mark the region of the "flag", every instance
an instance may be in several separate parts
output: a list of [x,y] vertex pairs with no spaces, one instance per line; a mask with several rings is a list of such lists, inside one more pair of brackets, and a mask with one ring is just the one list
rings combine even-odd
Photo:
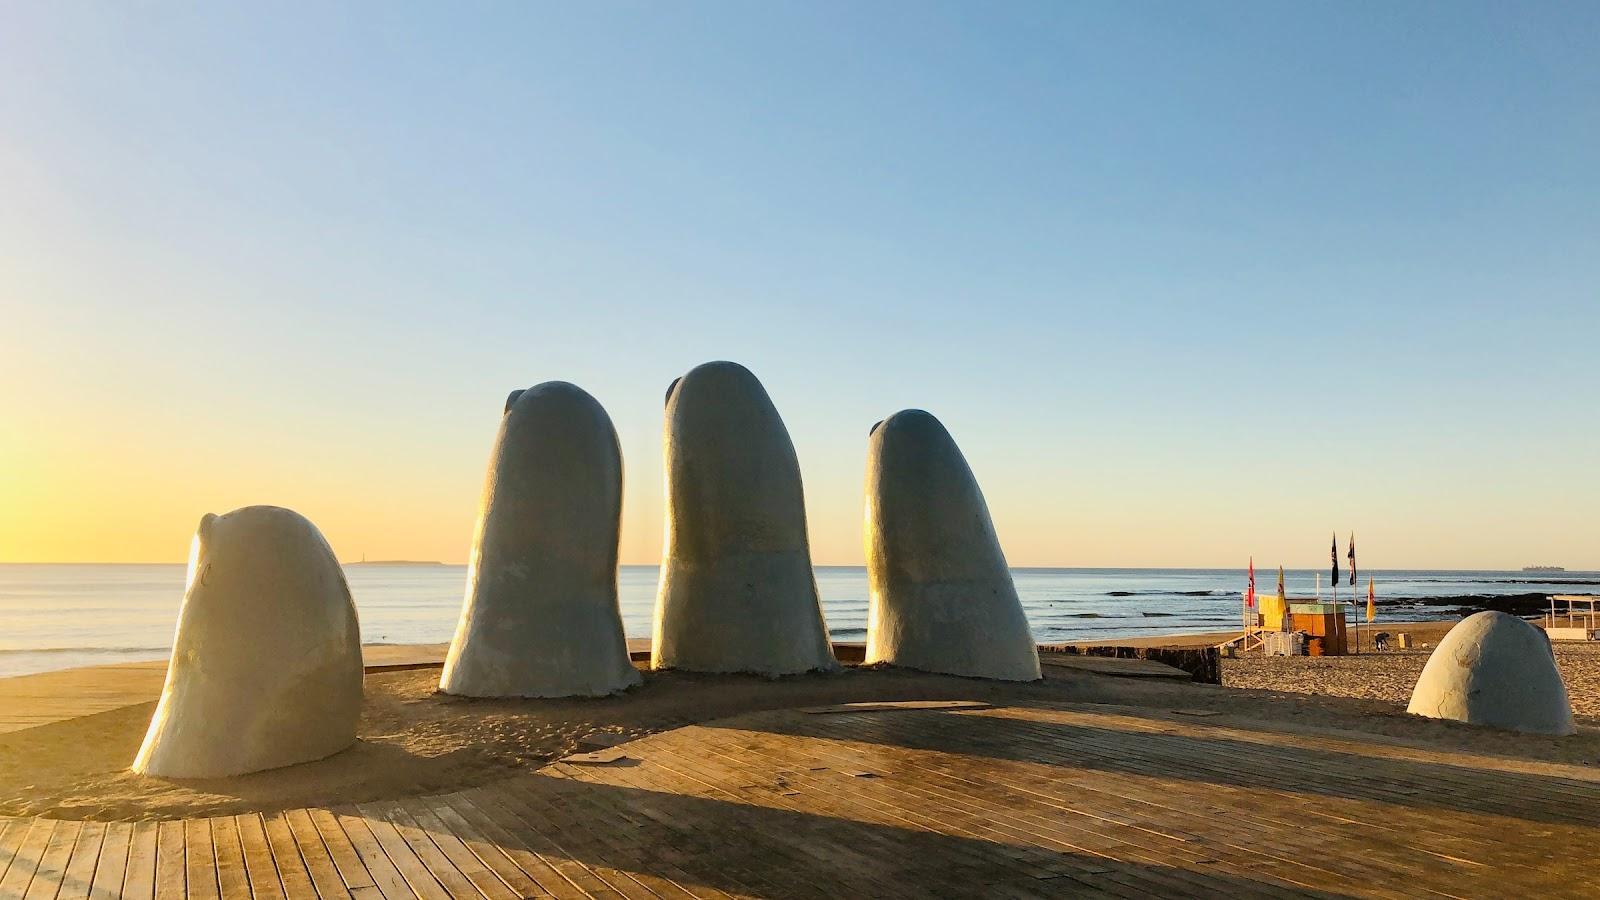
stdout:
[[1369,589],[1366,613],[1366,620],[1370,625],[1375,619],[1375,596],[1373,582],[1369,575]]
[[1255,598],[1255,579],[1253,567],[1253,557],[1251,557],[1249,562],[1248,587],[1246,598],[1247,607],[1254,609],[1256,605]]
[[1350,576],[1349,584],[1354,587],[1357,582],[1357,567],[1353,531],[1350,536],[1349,549],[1347,555],[1349,564]]
[[1331,583],[1335,590],[1340,578],[1340,569],[1337,548],[1337,539],[1336,533],[1332,535],[1331,554],[1331,566],[1332,578]]

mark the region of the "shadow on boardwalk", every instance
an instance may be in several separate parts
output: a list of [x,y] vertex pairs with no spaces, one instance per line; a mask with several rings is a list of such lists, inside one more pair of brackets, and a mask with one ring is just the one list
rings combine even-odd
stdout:
[[[1600,827],[1600,782],[1475,767],[1438,751],[1437,760],[1419,761],[1388,753],[1386,745],[1374,744],[1370,754],[1339,751],[1332,743],[1259,725],[1264,741],[1231,738],[1227,732],[1241,730],[1237,722],[1220,728],[1153,715],[1142,717],[1136,708],[1120,707],[1105,713],[1049,706],[982,712],[979,728],[964,714],[914,711],[853,714],[740,717],[707,723],[707,727],[740,728],[751,726],[775,734],[873,743],[903,748],[1165,778],[1258,790],[1271,789],[1411,808],[1503,816],[1534,822],[1583,827]],[[1071,720],[1065,722],[1027,715],[1026,710],[1061,711]]]
[[1256,880],[1201,866],[1193,868],[1132,862],[1044,848],[1035,843],[988,840],[852,818],[632,786],[537,776],[508,783],[502,793],[486,787],[462,794],[466,802],[516,816],[514,832],[525,848],[556,859],[574,860],[600,871],[611,869],[645,876],[643,887],[661,893],[656,877],[687,888],[704,887],[753,896],[830,898],[847,895],[882,897],[1065,896],[1298,896],[1332,898],[1350,895],[1304,888],[1273,879]]

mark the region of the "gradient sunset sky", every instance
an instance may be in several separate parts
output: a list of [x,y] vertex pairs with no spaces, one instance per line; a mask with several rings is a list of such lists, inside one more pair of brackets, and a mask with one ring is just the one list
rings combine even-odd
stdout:
[[1330,531],[1356,531],[1364,567],[1504,568],[1539,563],[1600,567],[1600,5],[1589,3],[908,3],[184,5],[32,2],[0,12],[0,561],[183,561],[200,515],[260,502],[291,506],[318,523],[342,558],[465,559],[487,456],[507,391],[554,378],[579,383],[605,404],[620,432],[627,468],[622,560],[654,563],[661,549],[661,401],[669,381],[700,361],[736,359],[760,376],[787,422],[803,467],[815,561],[859,564],[864,456],[871,423],[902,407],[928,408],[946,423],[978,474],[1012,564],[1084,566],[1322,565]]

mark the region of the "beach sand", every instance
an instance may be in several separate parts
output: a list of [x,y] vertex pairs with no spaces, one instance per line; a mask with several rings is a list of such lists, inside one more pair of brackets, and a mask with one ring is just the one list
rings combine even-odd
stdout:
[[[963,699],[1015,705],[1096,704],[1136,708],[1154,716],[1206,714],[1208,721],[1261,729],[1337,735],[1368,741],[1471,752],[1536,766],[1542,762],[1600,765],[1600,648],[1558,645],[1557,653],[1581,725],[1578,736],[1555,738],[1509,733],[1408,716],[1403,710],[1427,649],[1325,659],[1245,657],[1223,661],[1224,688],[1162,679],[1124,678],[1048,667],[1045,682],[1009,684],[883,668],[850,668],[838,674],[770,678],[647,672],[644,685],[617,697],[598,700],[472,700],[438,695],[438,667],[368,673],[360,742],[355,747],[322,761],[237,778],[185,781],[136,776],[126,770],[143,736],[154,703],[146,702],[0,735],[0,814],[107,820],[209,815],[357,802],[451,791],[527,771],[582,748],[579,740],[595,732],[631,737],[750,711],[872,700]],[[1424,626],[1380,626],[1391,633],[1407,629],[1431,647],[1451,622]]]
[[[1431,651],[1455,622],[1434,622],[1376,627],[1371,631],[1409,632],[1419,645],[1411,650],[1373,651],[1368,633],[1363,633],[1363,653],[1341,657],[1267,657],[1248,655],[1222,661],[1223,681],[1227,687],[1287,692],[1318,697],[1356,698],[1377,701],[1404,709]],[[1578,725],[1600,727],[1600,642],[1556,642],[1552,644]]]

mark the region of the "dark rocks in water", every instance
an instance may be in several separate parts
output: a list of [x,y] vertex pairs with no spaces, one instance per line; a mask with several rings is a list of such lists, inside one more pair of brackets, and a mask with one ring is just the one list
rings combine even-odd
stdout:
[[1395,606],[1455,607],[1464,614],[1487,610],[1502,612],[1517,616],[1539,615],[1550,608],[1550,595],[1541,593],[1524,593],[1501,595],[1461,595],[1434,597],[1388,598],[1376,600],[1378,606]]

